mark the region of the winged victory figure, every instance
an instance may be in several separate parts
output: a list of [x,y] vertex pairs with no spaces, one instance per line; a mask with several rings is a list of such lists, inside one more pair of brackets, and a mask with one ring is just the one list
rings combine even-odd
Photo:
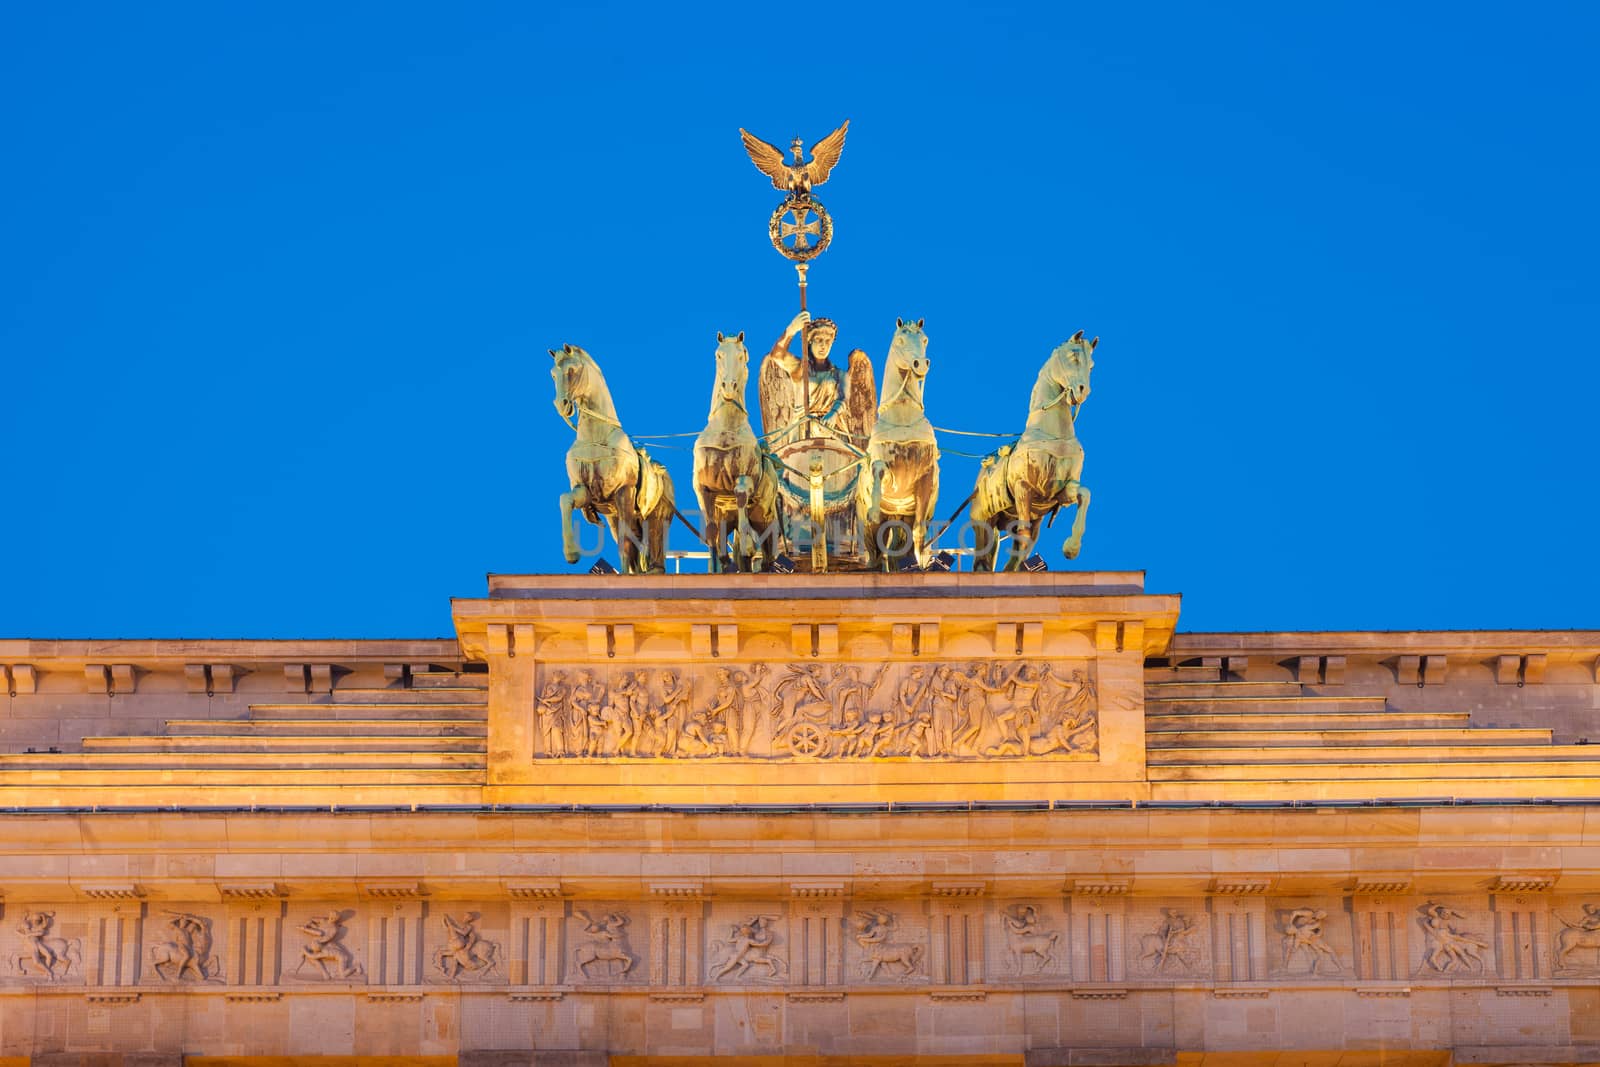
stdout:
[[842,125],[811,148],[812,161],[805,163],[802,151],[803,141],[796,137],[792,143],[793,163],[786,161],[782,150],[740,128],[740,132],[745,148],[756,167],[771,179],[775,188],[797,198],[808,198],[812,188],[825,183],[841,155],[849,122],[847,119]]
[[[812,436],[820,427],[805,425],[805,399],[809,391],[810,418],[859,448],[864,447],[876,422],[877,396],[870,358],[860,349],[851,350],[845,372],[828,359],[838,330],[833,321],[801,312],[793,319],[762,362],[757,383],[764,432],[769,450]],[[796,335],[802,335],[803,356],[795,356],[789,348]]]

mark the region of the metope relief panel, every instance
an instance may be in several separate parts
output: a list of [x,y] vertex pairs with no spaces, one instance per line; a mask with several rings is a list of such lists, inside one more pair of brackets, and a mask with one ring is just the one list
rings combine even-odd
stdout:
[[1210,978],[1213,972],[1211,950],[1212,935],[1205,901],[1198,899],[1135,898],[1129,902],[1127,921],[1129,972],[1134,977],[1155,980],[1192,981]]
[[175,908],[152,910],[142,922],[145,940],[143,983],[175,985],[224,982],[221,936],[226,927],[221,916],[199,909],[192,911]]
[[1471,978],[1492,975],[1495,969],[1491,940],[1493,918],[1484,901],[1455,897],[1423,897],[1413,906],[1410,916],[1416,936],[1412,938],[1413,974],[1415,978]]
[[506,959],[507,933],[503,908],[496,909],[495,922],[485,920],[484,912],[462,906],[454,908],[442,906],[437,910],[430,908],[425,929],[428,982],[436,983],[473,984],[508,982],[508,967]]
[[14,925],[15,939],[8,943],[7,953],[10,975],[29,982],[56,985],[80,985],[86,983],[85,947],[90,925],[81,919],[76,921],[54,907],[24,907],[16,912],[20,920]]
[[1340,900],[1330,899],[1292,899],[1269,900],[1267,910],[1269,929],[1267,940],[1269,975],[1280,978],[1320,978],[1335,979],[1351,977],[1353,952],[1350,940],[1350,922]]
[[998,936],[992,937],[987,951],[988,961],[987,974],[1000,981],[1042,981],[1065,978],[1068,974],[1068,916],[1060,904],[1042,900],[1002,902],[992,916],[992,928]]
[[981,760],[1014,758],[1097,759],[1099,750],[1098,700],[1089,661],[972,661],[965,662],[860,664],[767,663],[657,667],[539,664],[534,709],[535,759],[698,759],[724,757],[788,760]]
[[641,985],[648,981],[648,972],[642,952],[649,939],[646,909],[636,903],[613,903],[587,901],[574,905],[567,922],[569,982],[580,985]]
[[706,983],[716,985],[770,986],[787,983],[790,973],[790,941],[787,923],[777,905],[752,903],[733,906],[716,906],[707,924]]
[[845,982],[898,984],[925,983],[929,981],[928,951],[929,933],[927,916],[911,910],[907,902],[896,902],[889,904],[855,904],[844,921],[846,929]]
[[283,976],[286,983],[366,983],[364,924],[356,920],[356,909],[333,903],[296,903],[288,912],[284,942]]
[[1600,975],[1600,894],[1593,897],[1567,897],[1552,901],[1550,910],[1552,937],[1550,961],[1554,977],[1589,977]]

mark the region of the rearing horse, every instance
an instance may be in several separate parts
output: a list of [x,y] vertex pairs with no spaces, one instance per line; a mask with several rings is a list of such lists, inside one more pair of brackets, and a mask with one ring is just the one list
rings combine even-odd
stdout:
[[565,458],[571,490],[560,497],[564,556],[569,564],[579,561],[574,515],[579,510],[592,524],[604,517],[617,544],[624,573],[664,573],[667,531],[675,506],[671,477],[663,466],[635,448],[618,421],[612,400],[596,361],[581,348],[567,343],[560,352],[552,349],[556,410],[575,430],[575,439]]
[[939,451],[932,426],[925,413],[923,397],[925,378],[930,366],[926,353],[928,340],[922,329],[924,319],[909,323],[897,318],[897,326],[887,357],[876,423],[867,445],[869,467],[857,481],[857,518],[863,528],[867,567],[889,569],[890,557],[878,540],[885,521],[894,521],[910,528],[909,545],[897,536],[896,547],[913,554],[919,566],[928,564],[928,525],[937,501],[939,485]]
[[1026,428],[1016,444],[984,458],[972,501],[972,519],[988,536],[974,557],[974,570],[993,571],[997,560],[999,532],[1008,527],[1013,534],[1005,571],[1018,571],[1038,540],[1038,520],[1062,507],[1077,506],[1072,529],[1062,549],[1067,559],[1075,558],[1080,550],[1091,493],[1079,482],[1085,453],[1073,430],[1077,408],[1087,398],[1094,351],[1100,338],[1086,341],[1081,330],[1056,348],[1041,369],[1032,392]]
[[774,546],[779,519],[777,474],[772,460],[754,434],[744,402],[748,375],[748,355],[742,330],[735,338],[717,334],[716,371],[707,426],[695,441],[693,487],[703,515],[705,541],[710,551],[712,573],[721,572],[729,518],[735,519],[733,557],[736,570],[749,570],[759,545]]

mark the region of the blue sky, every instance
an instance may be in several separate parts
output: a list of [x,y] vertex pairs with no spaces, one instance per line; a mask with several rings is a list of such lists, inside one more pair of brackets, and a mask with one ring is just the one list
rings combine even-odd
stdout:
[[[716,330],[747,330],[757,356],[794,312],[793,271],[767,246],[764,223],[778,196],[742,155],[738,126],[781,144],[853,120],[844,158],[824,192],[838,231],[813,271],[812,305],[881,363],[896,316],[927,318],[930,411],[939,425],[1000,432],[1020,426],[1033,376],[1052,346],[1080,326],[1101,337],[1093,394],[1078,422],[1095,499],[1079,569],[1147,569],[1149,589],[1185,593],[1183,629],[1600,627],[1594,554],[1600,155],[1600,9],[1588,4],[1088,5],[391,5],[8,5],[0,15],[0,314],[3,636],[431,636],[450,632],[447,597],[480,595],[485,573],[561,570],[555,501],[570,433],[552,410],[547,346],[581,343],[607,370],[625,426],[639,434],[697,430],[704,423]],[[966,496],[975,465],[948,459],[941,512]],[[688,454],[662,452],[687,497]],[[1060,522],[1044,552],[1059,568]]]

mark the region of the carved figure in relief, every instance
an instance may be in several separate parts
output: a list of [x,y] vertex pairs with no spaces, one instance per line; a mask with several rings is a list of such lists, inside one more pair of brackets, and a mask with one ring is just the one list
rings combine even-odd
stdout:
[[168,912],[167,928],[171,931],[170,940],[151,945],[149,952],[152,968],[163,981],[172,982],[182,981],[187,974],[197,981],[219,980],[220,963],[211,953],[213,942],[209,920],[193,914]]
[[538,723],[538,754],[549,757],[561,756],[570,754],[565,739],[566,734],[565,723],[569,690],[564,671],[554,669],[549,675],[539,695],[536,712]]
[[898,745],[897,750],[892,754],[930,758],[936,755],[935,740],[933,735],[934,723],[932,714],[926,711],[918,713],[916,718],[902,727],[897,733]]
[[624,977],[632,970],[636,962],[628,947],[626,931],[629,921],[626,915],[614,911],[596,920],[587,911],[575,910],[585,923],[585,932],[594,935],[594,939],[577,947],[574,954],[575,964],[585,979],[591,978],[588,968],[595,963],[605,963],[610,973],[610,963],[621,963],[621,970],[611,974],[612,977]]
[[1052,676],[1049,663],[1038,665],[1022,663],[1012,672],[1009,679],[1010,699],[1017,712],[1017,723],[1024,740],[1040,729],[1042,717],[1040,705],[1040,690]]
[[1428,948],[1423,957],[1424,965],[1437,972],[1446,974],[1453,969],[1483,971],[1484,963],[1481,953],[1488,945],[1474,936],[1456,929],[1452,920],[1465,919],[1464,915],[1443,904],[1429,902],[1420,908],[1422,915],[1420,921],[1427,939]]
[[716,672],[716,683],[711,702],[706,710],[705,719],[715,733],[723,737],[728,748],[735,752],[739,751],[743,722],[743,709],[744,693],[731,668],[718,668]]
[[605,687],[596,681],[593,672],[583,668],[577,674],[569,699],[569,725],[574,741],[569,750],[583,757],[590,757],[595,754],[598,736],[594,727],[597,722],[603,725],[604,719],[602,712],[606,699]]
[[661,756],[674,757],[682,754],[679,750],[680,741],[684,727],[689,717],[692,698],[690,681],[674,670],[665,670],[661,676],[662,711],[661,716],[661,731],[663,735]]
[[68,977],[75,963],[81,969],[81,939],[50,936],[54,922],[55,912],[31,911],[25,913],[22,921],[16,928],[26,947],[14,960],[19,975],[30,976],[28,962],[34,963],[48,980],[55,981]]
[[1555,964],[1558,969],[1571,968],[1570,958],[1572,954],[1581,950],[1593,950],[1597,952],[1595,963],[1600,966],[1600,903],[1586,903],[1581,906],[1585,916],[1575,924],[1556,913],[1556,917],[1566,928],[1557,933],[1557,951]]
[[726,956],[710,975],[713,981],[721,980],[732,972],[735,978],[744,978],[752,967],[765,967],[765,978],[775,980],[783,978],[786,973],[786,962],[771,952],[776,939],[774,925],[778,920],[771,916],[753,916],[740,923],[732,924],[729,940],[713,940],[712,945],[715,950],[728,952]]
[[641,687],[648,678],[644,671],[631,673],[623,672],[611,691],[612,704],[605,716],[607,732],[616,736],[615,754],[619,756],[638,756],[641,703],[648,701],[648,692],[644,693],[641,700]]
[[348,979],[361,976],[364,970],[354,959],[352,953],[341,943],[344,933],[344,912],[336,911],[314,917],[298,928],[309,940],[302,948],[300,958],[293,973],[298,976],[307,963],[316,964],[323,979]]
[[1290,912],[1284,919],[1283,934],[1284,957],[1283,968],[1287,971],[1296,957],[1302,953],[1309,958],[1309,975],[1316,975],[1323,963],[1329,964],[1334,974],[1339,974],[1342,970],[1335,952],[1325,941],[1323,927],[1328,913],[1322,909],[1298,908]]
[[1174,908],[1162,908],[1163,920],[1155,932],[1142,937],[1140,962],[1156,974],[1164,973],[1170,965],[1176,963],[1192,973],[1198,969],[1194,940],[1200,929],[1199,923]]
[[1001,912],[1001,918],[1013,967],[1018,976],[1024,975],[1024,957],[1031,955],[1034,959],[1033,974],[1037,975],[1055,966],[1054,949],[1059,938],[1059,932],[1042,930],[1037,911],[1032,905],[1018,905]]
[[920,945],[890,940],[898,922],[895,914],[885,911],[857,912],[853,924],[853,936],[863,951],[862,976],[869,979],[877,976],[882,967],[889,964],[900,969],[897,977],[905,978],[916,974],[921,964],[923,949]]
[[476,928],[479,917],[478,913],[469,912],[459,921],[444,913],[441,918],[447,932],[447,942],[434,952],[433,960],[435,968],[448,979],[454,981],[467,976],[483,977],[492,974],[499,965],[499,945],[482,938]]
[[954,752],[954,743],[958,730],[958,715],[961,692],[952,679],[954,669],[947,665],[940,665],[934,672],[927,689],[928,698],[933,719],[933,749],[940,754],[948,754]]

